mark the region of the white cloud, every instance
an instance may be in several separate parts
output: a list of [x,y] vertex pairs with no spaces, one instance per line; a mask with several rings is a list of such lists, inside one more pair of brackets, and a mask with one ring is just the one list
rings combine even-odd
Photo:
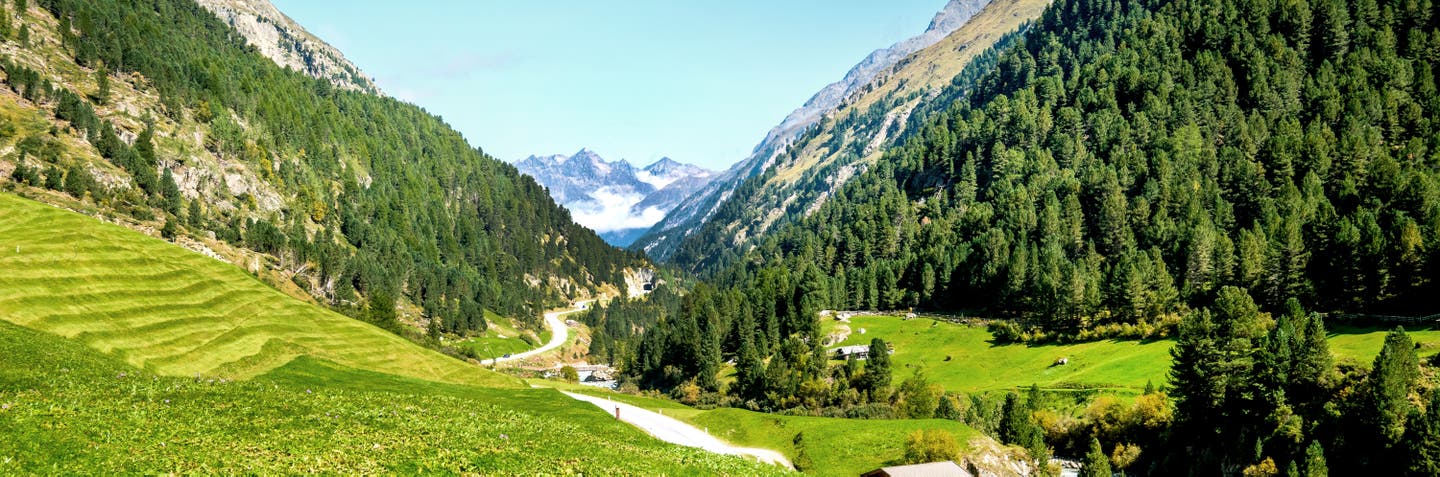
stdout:
[[644,199],[644,195],[637,193],[630,189],[607,186],[590,193],[590,200],[566,204],[576,222],[598,232],[608,232],[627,229],[648,228],[663,219],[666,212],[656,207],[648,207],[637,214],[632,213],[631,209]]
[[679,176],[666,177],[655,175],[645,170],[636,171],[636,179],[654,186],[656,190],[662,189],[679,179]]

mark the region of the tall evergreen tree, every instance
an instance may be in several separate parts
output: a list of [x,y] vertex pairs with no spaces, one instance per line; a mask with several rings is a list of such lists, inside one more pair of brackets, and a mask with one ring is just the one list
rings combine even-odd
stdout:
[[879,338],[873,338],[870,344],[865,364],[865,390],[870,393],[872,402],[884,399],[885,396],[877,396],[876,393],[880,393],[890,386],[891,380],[891,370],[889,348],[885,341]]
[[96,104],[106,104],[110,101],[111,88],[108,69],[103,64],[95,69],[94,76],[97,86],[97,91],[95,95]]
[[1079,474],[1080,477],[1108,477],[1113,476],[1109,459],[1097,437],[1092,437]]

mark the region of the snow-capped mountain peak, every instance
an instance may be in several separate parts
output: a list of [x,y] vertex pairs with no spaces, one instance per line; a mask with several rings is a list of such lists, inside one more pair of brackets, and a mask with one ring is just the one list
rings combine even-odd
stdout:
[[548,189],[552,198],[570,210],[575,221],[596,231],[611,244],[625,246],[661,219],[683,199],[708,184],[715,172],[665,157],[639,170],[625,160],[607,161],[597,153],[587,148],[570,155],[530,156],[516,163],[517,169],[533,178]]

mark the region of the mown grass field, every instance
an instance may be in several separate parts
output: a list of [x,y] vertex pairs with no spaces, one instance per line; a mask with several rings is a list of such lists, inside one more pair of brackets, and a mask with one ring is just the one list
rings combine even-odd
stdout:
[[282,366],[299,356],[310,356],[357,368],[438,381],[519,388],[519,381],[475,367],[416,345],[386,331],[284,295],[233,266],[131,230],[7,194],[0,194],[0,320],[74,339],[133,365],[162,375],[249,378]]
[[304,356],[247,381],[156,376],[97,352],[73,340],[0,322],[0,430],[0,474],[353,474],[469,474],[492,475],[579,474],[598,475],[777,475],[780,469],[740,459],[664,444],[584,404],[547,389],[500,389],[427,381],[355,369]]
[[[907,320],[886,316],[859,316],[850,318],[850,324],[828,321],[823,324],[827,333],[842,325],[850,327],[851,333],[840,345],[869,344],[872,338],[880,337],[893,345],[892,365],[895,383],[910,377],[916,367],[923,367],[929,380],[942,385],[947,391],[968,393],[1021,388],[1035,384],[1048,389],[1096,389],[1125,393],[1138,392],[1150,381],[1157,386],[1166,384],[1174,340],[1135,341],[1131,340],[1109,340],[1085,343],[1033,345],[1019,344],[996,344],[987,329],[921,318]],[[1385,333],[1392,327],[1361,327],[1333,325],[1330,330],[1331,352],[1340,360],[1351,360],[1368,366],[1382,347]],[[1432,328],[1407,331],[1420,346],[1421,356],[1428,356],[1440,351],[1440,330]],[[1068,358],[1068,365],[1054,365],[1059,358]]]

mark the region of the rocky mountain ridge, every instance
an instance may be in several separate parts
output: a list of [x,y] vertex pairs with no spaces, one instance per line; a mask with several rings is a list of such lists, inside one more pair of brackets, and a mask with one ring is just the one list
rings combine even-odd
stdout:
[[380,95],[380,91],[372,79],[351,62],[336,48],[321,40],[284,14],[266,0],[195,0],[200,5],[213,13],[240,34],[263,55],[281,66],[295,70],[316,78],[327,80],[338,87]]

